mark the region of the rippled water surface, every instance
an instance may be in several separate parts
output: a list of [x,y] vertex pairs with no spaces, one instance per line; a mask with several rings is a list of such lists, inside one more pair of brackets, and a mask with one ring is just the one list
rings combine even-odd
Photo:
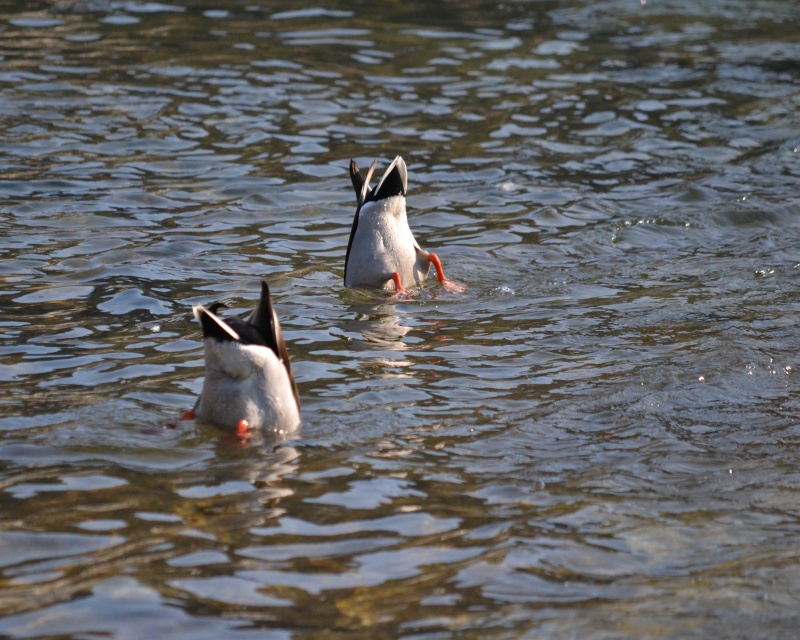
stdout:
[[[486,2],[139,2],[10,0],[0,8],[0,633],[10,638],[531,638],[794,637],[800,617],[800,404],[798,375],[800,340],[800,6],[793,0]],[[298,438],[243,448],[212,427],[178,419],[193,403],[202,383],[202,344],[190,305],[224,300],[235,314],[254,306],[261,276],[270,281],[296,372],[305,420]],[[409,302],[342,288],[343,262],[355,201],[346,170],[349,158],[384,169],[398,152],[409,166],[409,218],[420,244],[439,253],[450,277],[470,286],[463,296],[443,291],[432,278]]]

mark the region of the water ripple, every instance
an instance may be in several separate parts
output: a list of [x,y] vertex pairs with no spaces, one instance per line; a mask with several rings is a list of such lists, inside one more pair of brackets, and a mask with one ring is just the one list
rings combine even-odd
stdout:
[[[796,321],[799,140],[796,5],[772,0],[762,2],[498,4],[347,6],[211,6],[90,0],[31,7],[15,1],[2,11],[0,231],[0,490],[5,498],[0,557],[5,584],[0,634],[10,637],[58,635],[301,638],[341,631],[366,637],[707,636],[725,626],[748,636],[789,635],[799,588],[792,541],[797,533]],[[253,308],[263,276],[270,281],[303,401],[304,425],[297,438],[247,448],[209,426],[177,419],[192,406],[202,383],[202,343],[190,306],[220,301],[240,316]],[[385,163],[401,152],[409,166],[409,220],[421,245],[440,254],[450,277],[470,287],[459,297],[431,282],[407,302],[342,287],[343,258],[355,205],[346,162]]]

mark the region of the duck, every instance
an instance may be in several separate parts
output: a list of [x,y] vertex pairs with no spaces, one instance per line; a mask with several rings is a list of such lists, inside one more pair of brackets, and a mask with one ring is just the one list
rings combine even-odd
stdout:
[[301,421],[300,402],[280,324],[274,308],[267,282],[262,279],[260,300],[255,310],[244,320],[235,317],[223,319],[217,313],[222,304],[216,303],[208,307],[197,305],[193,307],[193,315],[200,323],[204,339],[205,373],[202,390],[193,409],[184,415],[185,420],[193,418],[241,435],[270,432],[281,434],[296,430]]
[[410,289],[425,282],[431,266],[435,269],[437,280],[446,290],[459,293],[465,291],[466,287],[446,278],[441,262],[436,254],[422,249],[415,239],[407,220],[406,197],[408,183],[407,166],[399,154],[385,171],[374,190],[369,186],[377,164],[375,159],[364,177],[355,161],[351,159],[349,167],[351,181],[355,191],[357,204],[345,257],[344,282],[345,287],[371,287],[393,292],[397,295],[410,297]]

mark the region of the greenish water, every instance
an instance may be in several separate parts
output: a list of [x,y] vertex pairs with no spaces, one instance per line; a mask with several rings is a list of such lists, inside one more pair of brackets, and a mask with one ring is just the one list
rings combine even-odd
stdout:
[[[800,294],[800,6],[792,1],[421,3],[88,2],[7,2],[0,11],[0,633],[10,638],[791,638],[798,624],[800,511],[798,363]],[[261,277],[269,279],[300,389],[304,423],[298,438],[240,449],[213,428],[176,419],[193,404],[202,382],[202,344],[190,305],[225,300],[234,314],[253,307]],[[463,296],[445,292],[432,281],[409,302],[342,287],[343,263],[354,207],[347,162],[385,167],[398,152],[408,162],[410,223],[422,246],[439,254],[450,277],[470,286]]]

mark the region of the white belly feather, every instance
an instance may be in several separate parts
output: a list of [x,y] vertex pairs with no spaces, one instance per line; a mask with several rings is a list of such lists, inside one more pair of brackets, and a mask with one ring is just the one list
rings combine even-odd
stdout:
[[393,289],[394,285],[390,279],[393,272],[399,273],[404,287],[413,287],[426,279],[430,265],[426,252],[419,247],[408,224],[403,196],[397,196],[376,202],[366,202],[359,213],[358,225],[351,246],[345,282],[345,286],[366,286]]
[[300,423],[300,416],[290,379],[283,364],[271,349],[258,345],[251,345],[230,341],[222,342],[212,339],[205,339],[206,359],[204,386],[195,411],[198,418],[234,430],[241,419],[247,420],[251,429],[281,432],[293,431]]

